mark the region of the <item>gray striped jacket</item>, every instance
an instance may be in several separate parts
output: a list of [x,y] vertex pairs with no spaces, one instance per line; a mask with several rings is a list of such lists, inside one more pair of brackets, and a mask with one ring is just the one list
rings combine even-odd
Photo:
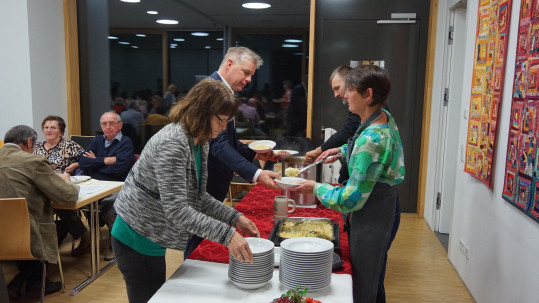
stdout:
[[227,246],[235,230],[234,226],[241,213],[215,199],[206,192],[208,144],[202,145],[201,160],[201,175],[200,186],[197,182],[197,173],[194,154],[189,142],[191,138],[179,123],[170,123],[151,138],[146,145],[139,159],[130,172],[116,200],[114,205],[118,215],[137,232],[151,240],[167,248],[184,250],[188,240],[193,234]]

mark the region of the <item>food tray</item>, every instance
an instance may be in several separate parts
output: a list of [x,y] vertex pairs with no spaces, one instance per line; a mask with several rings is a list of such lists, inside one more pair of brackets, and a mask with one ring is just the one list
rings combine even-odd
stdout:
[[339,224],[330,219],[324,218],[297,217],[292,217],[288,218],[281,219],[276,221],[268,237],[269,240],[275,243],[276,246],[279,246],[280,244],[286,238],[283,238],[278,235],[280,231],[283,222],[293,220],[297,221],[304,220],[311,220],[315,221],[322,220],[327,220],[332,221],[333,225],[333,232],[334,238],[332,242],[334,246],[335,251],[341,248],[340,247]]

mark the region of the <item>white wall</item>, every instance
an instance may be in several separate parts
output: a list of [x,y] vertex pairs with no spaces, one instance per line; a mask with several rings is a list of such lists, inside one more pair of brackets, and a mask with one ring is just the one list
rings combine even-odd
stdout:
[[33,127],[39,135],[40,140],[44,140],[41,130],[42,119],[47,115],[52,113],[62,116],[67,122],[67,102],[65,66],[65,53],[63,23],[63,11],[62,0],[8,0],[3,2],[0,12],[0,41],[10,41],[3,44],[0,53],[0,90],[2,94],[2,104],[0,116],[0,138],[3,139],[5,133],[13,126],[23,124]]
[[[519,15],[520,1],[513,1],[505,73],[504,90],[499,115],[497,140],[494,158],[492,186],[490,190],[483,184],[464,172],[464,165],[459,160],[456,179],[454,208],[449,247],[449,259],[477,302],[537,302],[536,285],[539,285],[539,265],[537,261],[539,254],[539,224],[535,222],[501,198],[503,185],[514,69]],[[463,105],[461,109],[463,114],[468,111],[470,96],[478,5],[478,0],[468,0],[465,68],[465,75],[463,79]],[[465,144],[468,120],[461,119],[459,127],[459,145]],[[425,217],[428,222],[432,220],[432,213],[433,203],[426,198]],[[459,243],[462,239],[469,248],[469,259],[466,258],[459,248]],[[445,29],[438,26],[438,35],[445,35]],[[428,170],[427,180],[433,179],[432,170]],[[437,93],[433,90],[433,99],[438,98]],[[454,146],[453,152],[458,153],[458,146]],[[440,7],[445,8],[445,4],[440,0]],[[431,138],[430,145],[435,144]],[[435,74],[441,71],[435,69]],[[437,131],[431,128],[431,133]],[[432,119],[437,118],[433,113]]]

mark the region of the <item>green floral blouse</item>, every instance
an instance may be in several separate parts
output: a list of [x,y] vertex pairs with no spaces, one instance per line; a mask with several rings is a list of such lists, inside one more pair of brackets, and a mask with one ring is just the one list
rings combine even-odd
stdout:
[[[355,143],[349,163],[348,167],[350,178],[345,187],[334,186],[327,184],[317,183],[314,189],[314,193],[324,206],[343,213],[353,212],[362,208],[368,199],[376,183],[381,182],[390,185],[397,185],[403,181],[405,174],[403,151],[402,143],[400,137],[397,126],[392,116],[388,112],[384,110],[388,118],[388,123],[382,124],[370,125],[360,134]],[[348,147],[346,144],[340,148],[344,158],[347,155]]]

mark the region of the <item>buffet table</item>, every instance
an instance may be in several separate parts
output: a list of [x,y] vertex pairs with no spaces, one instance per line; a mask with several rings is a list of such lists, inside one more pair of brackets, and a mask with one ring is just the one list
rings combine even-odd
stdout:
[[[208,302],[270,302],[289,290],[279,282],[279,269],[275,267],[272,279],[263,287],[253,290],[245,290],[237,287],[228,279],[228,249],[222,245],[204,239],[200,245],[164,284],[152,298],[149,302]],[[344,261],[344,265],[334,270],[331,276],[331,283],[329,287],[316,291],[310,291],[307,295],[325,303],[343,303],[352,302],[352,281],[348,239],[346,234],[343,230],[342,214],[319,205],[315,208],[298,208],[289,216],[300,217],[317,217],[330,218],[339,223],[340,241],[340,250],[336,251]],[[235,208],[244,214],[256,224],[260,232],[261,237],[268,238],[274,223],[272,219],[273,213],[273,198],[278,195],[283,195],[283,191],[269,190],[257,185],[247,194]]]
[[[282,191],[273,190],[267,189],[260,185],[256,185],[234,208],[239,211],[255,223],[258,228],[260,233],[260,237],[267,239],[274,225],[273,216],[273,201],[275,196],[283,195]],[[340,250],[336,251],[344,262],[343,266],[333,271],[335,273],[351,274],[351,269],[348,238],[346,232],[343,231],[343,225],[342,214],[327,208],[320,204],[315,208],[307,208],[297,207],[295,211],[288,216],[293,217],[316,217],[332,219],[339,224],[340,246]],[[205,240],[199,246],[188,258],[191,259],[224,263],[228,263],[229,257],[227,248],[217,243]]]

